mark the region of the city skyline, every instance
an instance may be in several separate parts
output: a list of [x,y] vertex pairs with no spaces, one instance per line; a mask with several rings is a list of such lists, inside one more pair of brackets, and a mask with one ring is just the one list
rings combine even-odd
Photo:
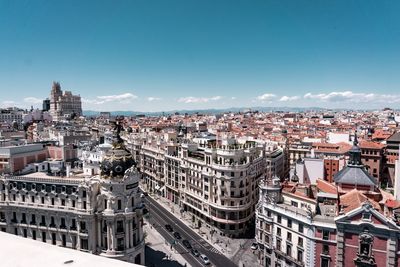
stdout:
[[100,2],[60,1],[55,3],[48,1],[0,1],[0,33],[5,42],[1,42],[0,76],[3,95],[0,106],[41,107],[42,100],[49,97],[52,81],[60,81],[62,89],[81,95],[83,110],[109,111],[118,110],[151,112],[158,111],[263,106],[274,107],[369,108],[399,107],[400,99],[398,74],[400,54],[398,50],[400,21],[396,17],[399,3],[386,3],[346,1],[310,3],[259,1],[249,3],[242,1],[232,3],[227,1],[213,2],[162,1],[146,2],[138,1]]

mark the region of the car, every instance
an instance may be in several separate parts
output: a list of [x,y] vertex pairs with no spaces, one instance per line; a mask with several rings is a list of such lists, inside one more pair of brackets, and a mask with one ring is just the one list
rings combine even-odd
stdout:
[[171,225],[167,224],[166,223],[165,227],[169,232],[173,232],[173,229]]
[[181,239],[181,236],[179,232],[174,232],[174,234],[173,234],[176,239]]
[[195,256],[196,257],[198,257],[200,254],[198,250],[196,249],[191,249],[191,254]]
[[205,265],[209,265],[210,263],[209,259],[208,258],[205,254],[201,254],[199,257],[203,263]]
[[188,249],[192,249],[192,247],[189,241],[185,239],[185,240],[182,241],[182,244]]
[[258,243],[254,242],[253,242],[251,246],[252,251],[253,250],[257,250],[258,248]]

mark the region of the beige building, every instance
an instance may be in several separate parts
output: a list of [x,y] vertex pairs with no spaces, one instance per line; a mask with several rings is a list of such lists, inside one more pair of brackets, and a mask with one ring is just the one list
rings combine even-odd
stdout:
[[[127,140],[133,150],[132,154],[138,154],[141,172],[146,190],[157,193],[172,202],[180,206],[181,212],[187,212],[191,217],[195,227],[206,226],[211,232],[231,236],[239,236],[246,232],[252,225],[254,217],[255,205],[258,200],[258,181],[264,176],[267,162],[265,155],[265,145],[254,142],[239,143],[233,139],[226,139],[217,141],[214,135],[203,136],[202,138],[180,139],[175,132],[169,132],[162,134],[148,135],[146,139],[141,135]],[[138,147],[137,140],[142,140],[142,145]]]
[[75,116],[82,116],[82,108],[81,97],[78,95],[73,95],[71,91],[62,91],[59,82],[53,82],[53,84],[50,96],[50,113],[52,117],[53,121],[58,121]]

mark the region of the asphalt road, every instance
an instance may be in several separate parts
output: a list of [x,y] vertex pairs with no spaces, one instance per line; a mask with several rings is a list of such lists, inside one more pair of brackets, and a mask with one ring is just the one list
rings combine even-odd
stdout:
[[[199,235],[164,208],[155,200],[148,196],[144,199],[149,212],[149,222],[154,225],[155,229],[169,242],[176,240],[176,245],[173,247],[184,257],[187,262],[193,266],[204,266],[199,257],[193,256],[187,248],[182,245],[182,240],[186,239],[190,242],[192,246],[198,250],[201,254],[205,254],[209,259],[212,266],[223,267],[234,267],[238,266],[215,249]],[[174,230],[180,233],[183,239],[178,240],[174,239],[173,232],[166,231],[165,227],[166,224],[170,224]]]

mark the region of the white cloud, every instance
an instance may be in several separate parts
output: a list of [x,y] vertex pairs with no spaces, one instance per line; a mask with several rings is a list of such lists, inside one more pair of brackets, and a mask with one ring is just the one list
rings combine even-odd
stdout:
[[5,108],[11,107],[18,106],[18,103],[14,101],[10,100],[6,100],[1,102],[1,106]]
[[297,96],[283,96],[278,100],[282,102],[294,101],[299,99],[301,97]]
[[258,96],[257,95],[257,100],[259,100],[263,102],[266,102],[271,101],[276,98],[276,95],[275,94],[265,93],[265,94]]
[[185,103],[206,103],[212,101],[217,101],[222,99],[222,97],[220,96],[216,96],[208,98],[206,97],[194,97],[190,96],[188,97],[182,97],[178,99],[178,102]]
[[157,101],[161,100],[161,98],[155,97],[149,97],[146,99],[150,102]]
[[384,94],[364,93],[355,93],[351,91],[347,91],[337,92],[333,92],[316,94],[308,93],[304,95],[304,99],[312,99],[321,101],[326,102],[347,102],[364,103],[368,102],[368,103],[372,102],[383,103],[396,103],[400,102],[400,95],[388,95]]
[[110,102],[125,103],[123,104],[129,103],[133,100],[137,99],[139,97],[135,95],[130,93],[125,93],[123,94],[118,95],[98,96],[94,99],[87,99],[83,98],[82,101],[83,102],[89,104],[95,104],[97,105],[106,103]]
[[43,100],[35,97],[27,97],[22,100],[25,102],[31,104],[39,104],[43,102]]

